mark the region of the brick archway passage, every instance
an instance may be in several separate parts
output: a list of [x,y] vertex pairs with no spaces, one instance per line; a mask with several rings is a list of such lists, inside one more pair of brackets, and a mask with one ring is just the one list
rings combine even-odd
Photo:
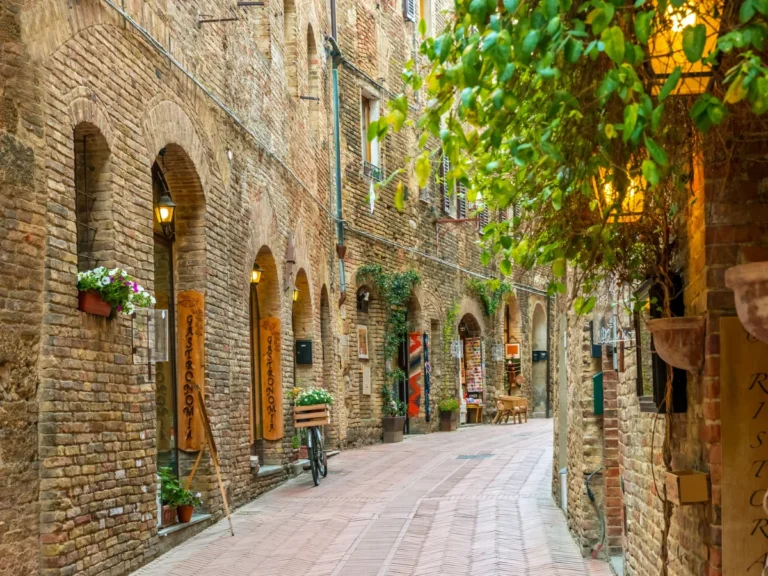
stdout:
[[345,452],[329,461],[329,474],[316,489],[307,473],[246,505],[233,515],[235,537],[230,536],[225,523],[219,523],[137,572],[136,576],[184,575],[322,575],[357,576],[393,574],[489,574],[574,575],[610,576],[607,564],[583,559],[551,497],[552,428],[550,420],[533,420],[526,424],[476,427],[449,433],[413,436],[401,444],[376,445],[365,449]]

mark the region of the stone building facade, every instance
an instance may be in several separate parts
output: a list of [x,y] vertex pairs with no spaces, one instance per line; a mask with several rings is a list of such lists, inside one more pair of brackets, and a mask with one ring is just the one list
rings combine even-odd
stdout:
[[[126,574],[224,514],[213,470],[205,457],[193,481],[211,517],[170,535],[159,528],[156,471],[167,464],[184,478],[196,455],[180,420],[178,383],[184,320],[173,313],[196,301],[203,358],[195,368],[220,455],[229,504],[235,508],[290,476],[292,451],[292,386],[325,386],[335,395],[328,444],[339,447],[380,441],[381,391],[386,365],[381,355],[383,304],[373,293],[368,313],[357,311],[355,270],[365,263],[380,263],[387,271],[415,269],[422,278],[409,303],[411,329],[431,336],[431,417],[428,422],[424,397],[412,432],[435,431],[437,400],[458,393],[458,362],[450,356],[450,339],[457,338],[462,321],[472,317],[484,343],[486,421],[493,415],[494,397],[507,389],[503,359],[492,353],[508,334],[522,344],[523,394],[548,401],[547,363],[543,381],[534,382],[531,333],[548,334],[548,306],[542,274],[514,277],[514,289],[494,316],[488,317],[466,280],[497,275],[481,266],[474,223],[435,225],[445,217],[436,189],[422,193],[406,175],[410,198],[402,215],[393,207],[394,182],[380,189],[372,215],[369,203],[371,169],[363,164],[363,99],[382,102],[398,90],[400,69],[413,53],[416,25],[405,18],[402,3],[269,1],[263,6],[235,6],[230,2],[10,0],[0,6],[0,178],[3,188],[0,374],[0,574]],[[102,318],[78,311],[77,273],[97,265],[125,268],[169,310],[169,359],[152,358],[146,342],[156,336],[145,315]],[[334,36],[343,57],[338,66],[345,286],[341,282],[336,232],[332,68],[326,36]],[[281,386],[273,398],[263,395],[263,320],[276,330]],[[381,143],[376,167],[390,173],[405,164],[416,142],[407,130]],[[176,204],[174,236],[165,233],[153,213],[164,193]],[[357,325],[369,326],[369,360],[358,359]],[[311,365],[295,362],[295,341],[312,342]],[[440,5],[424,2],[433,30],[441,24]],[[362,393],[362,371],[371,368],[371,394]],[[257,286],[249,282],[255,265],[262,273]]]
[[[721,320],[736,316],[733,292],[725,284],[725,270],[744,263],[768,261],[765,244],[768,233],[768,197],[765,192],[766,172],[766,148],[762,125],[735,113],[721,133],[728,137],[703,139],[702,152],[692,158],[691,202],[680,256],[681,306],[676,315],[702,318],[706,324],[700,348],[704,359],[698,370],[676,374],[676,390],[682,389],[683,402],[672,417],[671,436],[672,470],[692,470],[709,474],[709,501],[698,504],[673,506],[669,520],[667,573],[685,576],[762,573],[764,551],[755,552],[752,557],[733,558],[737,541],[762,542],[759,529],[765,515],[750,482],[764,483],[762,470],[747,461],[738,462],[738,445],[758,446],[754,437],[735,432],[741,421],[754,419],[754,413],[720,412],[724,394],[751,394],[745,386],[737,392],[724,390],[720,377],[733,368],[721,362]],[[651,353],[646,329],[625,312],[619,296],[606,294],[601,303],[606,317],[615,315],[618,325],[626,329],[626,342],[593,348],[592,330],[600,317],[578,318],[563,301],[556,306],[555,377],[559,380],[553,388],[555,428],[553,494],[562,503],[560,469],[567,468],[567,515],[570,527],[585,554],[609,554],[619,558],[627,575],[661,574],[661,546],[665,525],[663,500],[665,475],[661,449],[667,427],[648,386]],[[595,413],[593,377],[602,373],[603,414]],[[587,475],[597,471],[590,484],[597,501],[592,505],[586,490]],[[748,529],[733,520],[739,515],[750,520]],[[723,478],[730,473],[731,487],[726,490]],[[732,432],[727,445],[722,432],[727,428]]]

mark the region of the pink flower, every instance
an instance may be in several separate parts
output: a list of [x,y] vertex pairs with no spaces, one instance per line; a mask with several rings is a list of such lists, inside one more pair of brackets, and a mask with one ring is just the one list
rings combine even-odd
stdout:
[[117,310],[118,312],[122,311],[123,308],[122,305],[118,305],[117,308]]
[[133,285],[133,289],[134,293],[138,293],[138,285],[135,281],[131,284]]

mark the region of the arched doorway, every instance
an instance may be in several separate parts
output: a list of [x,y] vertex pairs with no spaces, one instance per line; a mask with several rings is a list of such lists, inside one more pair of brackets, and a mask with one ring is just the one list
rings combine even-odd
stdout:
[[[268,373],[262,374],[262,363],[270,345],[274,348],[272,352],[279,360],[280,356],[280,342],[262,342],[262,332],[279,332],[280,302],[277,267],[272,253],[268,247],[262,246],[256,256],[253,269],[256,273],[251,275],[249,304],[251,361],[250,412],[251,424],[251,455],[259,457],[259,464],[265,464],[265,416],[272,417],[270,404],[279,402],[277,397],[265,394],[270,384]],[[280,381],[278,395],[282,397],[282,385]],[[275,436],[267,430],[266,436]],[[282,419],[282,413],[278,416]]]
[[504,386],[509,394],[518,386],[518,378],[521,374],[522,368],[521,361],[522,357],[520,340],[522,331],[520,314],[516,299],[514,295],[510,295],[505,303],[503,317],[505,379]]
[[[181,452],[199,450],[202,442],[203,430],[194,393],[194,384],[204,390],[204,297],[205,279],[203,273],[205,266],[205,205],[202,187],[193,162],[180,146],[171,144],[160,151],[151,169],[155,213],[154,226],[154,285],[156,301],[156,317],[167,326],[166,354],[155,357],[157,467],[171,467],[178,476]],[[161,212],[158,207],[167,205],[169,200],[175,206],[166,222],[160,221],[167,212]]]
[[467,407],[467,422],[479,422],[478,416],[480,412],[478,407],[484,405],[485,371],[485,365],[483,356],[482,331],[480,323],[473,314],[467,313],[460,320],[458,329],[461,348],[460,375],[460,397]]
[[313,325],[312,308],[307,275],[303,268],[298,271],[292,293],[292,325],[295,345],[294,366],[294,386],[305,388],[314,384],[312,349]]
[[405,376],[398,381],[396,392],[398,400],[406,403],[406,416],[405,433],[413,433],[413,420],[420,416],[422,401],[422,382],[423,332],[421,307],[417,297],[411,296],[406,311],[406,332],[401,340],[397,357],[398,367]]
[[537,303],[534,308],[532,323],[532,349],[533,353],[532,374],[533,417],[545,417],[547,413],[547,362],[546,358],[547,346],[547,324],[546,313],[544,307],[541,303]]

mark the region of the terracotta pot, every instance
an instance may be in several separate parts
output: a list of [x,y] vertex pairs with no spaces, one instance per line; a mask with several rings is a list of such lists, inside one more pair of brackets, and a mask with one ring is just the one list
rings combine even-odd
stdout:
[[188,523],[191,519],[193,514],[194,506],[188,505],[178,506],[177,511],[178,515],[178,519],[180,523]]
[[457,410],[452,412],[440,412],[440,431],[447,432],[456,431],[458,427],[459,421],[459,414]]
[[98,291],[91,289],[93,290],[81,291],[78,294],[78,309],[84,312],[91,314],[105,317],[109,317],[111,315],[112,309],[111,305],[104,301]]
[[162,510],[162,526],[169,526],[175,524],[177,520],[177,514],[176,509],[168,505],[163,505]]
[[653,336],[654,349],[666,363],[674,367],[694,372],[698,371],[702,366],[704,358],[704,345],[705,319],[701,317],[674,317],[670,318],[653,319],[648,321],[648,327]]
[[734,291],[736,308],[740,321],[748,332],[763,341],[768,343],[768,262],[755,262],[729,268],[725,274],[725,285]]
[[308,459],[308,447],[305,445],[299,447],[299,451],[298,456],[299,454],[299,459],[304,459],[304,460]]
[[403,433],[405,422],[405,416],[399,416],[395,417],[382,417],[383,433],[383,441],[386,443],[395,443],[403,441]]

